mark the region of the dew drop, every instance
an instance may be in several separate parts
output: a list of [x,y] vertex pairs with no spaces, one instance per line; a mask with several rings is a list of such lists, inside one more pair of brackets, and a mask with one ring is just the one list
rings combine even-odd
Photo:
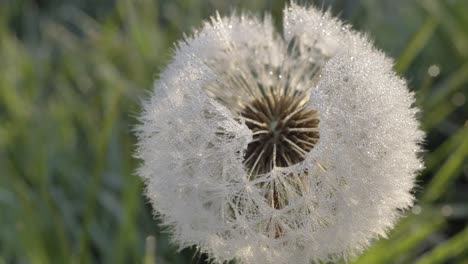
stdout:
[[428,74],[432,77],[437,77],[440,73],[440,67],[438,65],[434,64],[435,65],[431,65],[428,69]]
[[421,212],[422,211],[421,206],[417,205],[415,205],[412,209],[412,213],[416,215],[419,215]]
[[464,105],[466,100],[464,93],[458,92],[452,96],[451,101],[454,106],[460,107]]
[[441,210],[441,214],[446,217],[451,216],[453,214],[453,210],[452,206],[448,205],[443,205],[445,206],[442,206]]

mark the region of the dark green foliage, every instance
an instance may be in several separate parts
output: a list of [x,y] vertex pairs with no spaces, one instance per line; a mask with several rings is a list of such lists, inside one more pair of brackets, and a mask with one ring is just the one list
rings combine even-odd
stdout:
[[[260,13],[272,12],[279,26],[284,1],[125,0],[94,1],[90,0],[0,0],[0,263],[201,263],[206,258],[190,248],[176,254],[176,248],[169,244],[169,235],[161,230],[142,194],[142,183],[134,173],[139,161],[132,158],[135,141],[132,131],[139,109],[139,99],[145,96],[157,74],[170,57],[174,42],[218,9],[222,15],[237,10],[247,10]],[[325,0],[313,2],[350,22],[357,29],[368,32],[375,40],[377,46],[396,58],[395,69],[408,79],[410,88],[416,92],[424,130],[428,132],[425,157],[427,168],[418,180],[418,204],[390,235],[389,239],[378,241],[356,261],[360,263],[468,263],[468,127],[467,122],[468,106],[468,2],[464,0],[450,0],[382,1]],[[151,254],[152,249],[149,236],[156,236],[155,256]]]

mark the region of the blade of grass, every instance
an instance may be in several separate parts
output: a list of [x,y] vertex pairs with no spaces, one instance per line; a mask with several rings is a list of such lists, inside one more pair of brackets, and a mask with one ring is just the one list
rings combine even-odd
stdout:
[[448,101],[447,97],[459,90],[465,87],[464,84],[468,83],[468,63],[466,63],[449,77],[446,81],[436,88],[436,90],[426,101],[425,108],[430,110],[435,109],[444,101]]
[[468,242],[468,226],[465,229],[454,236],[448,240],[439,245],[434,249],[428,252],[416,261],[416,264],[429,264],[442,263],[446,263],[452,258],[462,253],[466,253]]
[[17,178],[15,178],[11,183],[14,190],[20,199],[20,217],[16,224],[16,228],[23,247],[22,250],[26,254],[28,261],[33,264],[51,263],[48,257],[45,243],[43,243],[39,228],[41,220],[38,214],[35,213],[34,197],[31,197],[31,193],[24,182]]
[[[444,219],[438,215],[431,213],[429,218],[427,214],[415,216],[406,223],[406,231],[398,230],[401,236],[396,237],[394,236],[388,240],[381,240],[368,251],[359,257],[354,264],[365,263],[386,263],[412,249],[430,234],[435,232],[442,227],[444,223]],[[416,220],[418,221],[411,221]]]
[[422,197],[422,201],[429,203],[433,202],[439,198],[446,191],[448,186],[453,180],[460,168],[463,166],[468,154],[468,137],[465,137],[462,142],[459,142],[458,148],[449,156],[447,160],[436,173],[427,187]]
[[156,264],[155,258],[156,254],[156,238],[153,236],[149,236],[146,238],[145,245],[145,253],[144,257],[143,264]]
[[468,137],[468,126],[462,126],[459,130],[437,147],[438,148],[428,155],[425,162],[427,171],[431,171],[445,159],[463,140],[463,139]]
[[433,35],[438,25],[438,21],[433,17],[428,15],[428,17],[420,28],[413,36],[396,61],[394,68],[397,72],[401,74],[405,72],[420,52],[426,45],[429,40]]
[[456,108],[450,101],[442,101],[439,105],[431,110],[427,109],[429,110],[423,115],[425,115],[423,119],[422,127],[424,131],[430,131],[436,127],[458,108]]
[[443,27],[447,32],[449,37],[452,38],[452,43],[455,47],[457,51],[461,56],[466,57],[468,56],[468,35],[466,35],[463,29],[463,25],[458,24],[458,23],[444,5],[444,1],[430,0],[420,0],[416,2],[430,14],[438,19]]
[[118,109],[120,98],[120,93],[118,87],[115,87],[114,92],[109,94],[109,98],[105,98],[109,104],[105,112],[104,120],[102,122],[102,126],[96,136],[91,132],[95,137],[96,154],[95,169],[92,177],[90,180],[85,197],[85,207],[84,218],[81,230],[81,234],[79,242],[78,254],[78,258],[74,260],[78,263],[89,263],[88,247],[89,239],[89,227],[93,217],[94,211],[96,207],[96,201],[97,193],[99,190],[104,173],[106,152],[109,136],[115,124],[118,113]]
[[[139,207],[141,189],[139,179],[132,174],[130,163],[130,160],[122,156],[122,169],[125,181],[124,186],[126,186],[123,192],[122,202],[124,215],[122,223],[119,228],[114,245],[114,248],[110,263],[121,263],[125,260],[129,259],[130,256],[124,254],[132,253],[126,248],[131,248],[132,245],[137,243],[136,239],[137,229],[136,231],[137,221],[137,214]],[[130,155],[131,155],[131,144],[128,136],[127,135],[121,139],[123,143],[124,153]],[[133,261],[134,264],[137,261]]]

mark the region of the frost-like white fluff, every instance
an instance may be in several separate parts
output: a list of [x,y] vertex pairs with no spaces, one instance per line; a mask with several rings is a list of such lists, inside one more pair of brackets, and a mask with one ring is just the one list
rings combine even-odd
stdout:
[[[138,140],[137,157],[143,161],[139,173],[146,185],[146,194],[163,223],[172,231],[173,239],[181,248],[194,245],[218,262],[236,259],[242,263],[309,263],[313,261],[331,261],[352,256],[364,250],[372,240],[385,235],[401,215],[401,209],[406,209],[413,204],[412,190],[416,174],[423,166],[418,154],[423,134],[418,128],[413,95],[408,90],[405,82],[392,71],[392,61],[373,47],[368,39],[330,16],[312,8],[304,8],[293,3],[284,10],[283,36],[275,32],[270,18],[260,19],[247,15],[214,18],[191,36],[178,43],[173,59],[156,82],[150,99],[145,101],[137,130]],[[302,161],[285,167],[275,166],[268,172],[254,174],[244,163],[246,149],[254,136],[240,113],[251,100],[263,96],[260,87],[274,87],[279,91],[298,91],[308,95],[306,105],[318,111],[320,137],[314,148],[305,154]]]

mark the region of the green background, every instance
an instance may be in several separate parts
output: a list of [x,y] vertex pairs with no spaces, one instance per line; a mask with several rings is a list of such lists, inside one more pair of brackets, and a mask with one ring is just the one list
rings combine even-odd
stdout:
[[[161,230],[142,194],[142,183],[134,173],[139,161],[131,157],[135,150],[135,137],[132,133],[139,110],[139,101],[148,94],[154,79],[170,58],[174,42],[218,10],[224,15],[236,10],[247,10],[261,14],[271,11],[279,26],[285,1],[147,0],[0,0],[0,263],[204,263],[205,256],[196,253],[196,249],[186,249],[179,253],[168,241],[169,235]],[[408,79],[410,89],[417,93],[417,105],[422,108],[422,127],[427,133],[424,157],[427,168],[418,178],[417,204],[390,234],[388,240],[381,239],[355,261],[361,263],[468,263],[468,121],[468,0],[422,0],[416,1],[398,0],[314,1],[315,6],[327,9],[371,36],[377,46],[396,59],[395,70]]]

